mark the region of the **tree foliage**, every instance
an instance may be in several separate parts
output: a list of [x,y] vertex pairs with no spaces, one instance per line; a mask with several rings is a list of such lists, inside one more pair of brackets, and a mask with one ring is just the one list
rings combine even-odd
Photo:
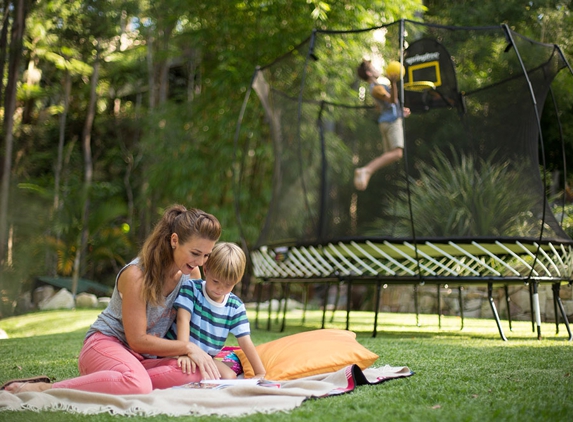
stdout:
[[[21,63],[13,70],[18,92],[13,128],[4,127],[0,156],[12,164],[0,170],[10,174],[6,237],[0,239],[6,251],[0,258],[3,306],[0,316],[12,311],[15,299],[37,275],[71,275],[81,229],[89,226],[85,257],[79,275],[112,284],[118,268],[133,257],[165,206],[177,202],[214,213],[224,225],[223,239],[241,242],[234,206],[233,138],[239,112],[256,65],[266,65],[307,38],[315,28],[328,29],[367,28],[406,18],[452,25],[494,25],[505,23],[534,39],[558,43],[571,58],[572,21],[569,2],[477,1],[448,2],[439,0],[372,1],[360,0],[241,0],[50,0],[26,3],[29,7]],[[262,175],[249,188],[245,201],[254,221],[262,222],[268,205],[273,166],[271,145],[259,144],[252,170]],[[100,57],[93,125],[89,130],[93,176],[88,194],[88,221],[82,222],[86,156],[82,150],[82,138],[90,102],[90,80],[97,58]],[[17,1],[7,0],[0,5],[5,18],[0,36],[0,51],[5,81],[9,76],[9,52],[16,47],[8,43],[2,49],[2,34],[14,26],[13,6]],[[247,243],[253,240],[260,229],[258,225],[245,227]],[[571,87],[562,86],[567,95],[559,97],[572,111]],[[6,148],[6,129],[14,136],[14,150],[8,153]],[[248,135],[252,140],[265,134],[253,132]],[[334,91],[346,88],[333,86]]]

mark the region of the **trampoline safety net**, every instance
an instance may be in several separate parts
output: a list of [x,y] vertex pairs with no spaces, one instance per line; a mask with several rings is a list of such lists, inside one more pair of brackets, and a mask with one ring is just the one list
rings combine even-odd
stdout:
[[[540,121],[560,113],[546,111],[552,97],[552,86],[564,77],[572,77],[571,68],[558,46],[533,41],[503,26],[471,28],[443,27],[404,20],[385,26],[357,31],[315,31],[307,40],[269,65],[256,69],[251,87],[256,94],[246,100],[236,139],[240,168],[237,205],[241,220],[246,221],[251,215],[240,196],[261,174],[261,153],[272,157],[266,171],[273,174],[272,192],[258,238],[250,251],[256,277],[270,279],[347,277],[407,280],[434,279],[571,281],[572,241],[563,230],[546,196],[549,182],[544,166],[545,142]],[[366,82],[358,78],[356,68],[364,57],[383,70],[389,61],[401,61],[406,72],[398,84],[400,105],[412,111],[403,121],[405,145],[402,159],[375,172],[364,192],[354,188],[354,171],[385,151],[377,121],[379,115]],[[562,141],[572,134],[561,134]]]

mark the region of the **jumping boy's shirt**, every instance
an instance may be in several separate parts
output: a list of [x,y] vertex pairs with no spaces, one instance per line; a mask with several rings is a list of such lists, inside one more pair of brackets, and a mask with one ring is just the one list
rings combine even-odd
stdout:
[[[175,309],[182,308],[186,310],[191,314],[189,332],[189,340],[198,346],[209,355],[214,356],[223,348],[229,332],[238,338],[250,334],[250,326],[243,302],[232,292],[227,295],[221,303],[216,302],[209,298],[205,290],[205,280],[187,280],[181,286],[178,296],[173,305]],[[177,329],[175,321],[165,336],[169,339],[177,339]]]
[[[378,123],[386,122],[389,123],[396,121],[399,118],[403,117],[402,111],[396,103],[390,103],[386,101],[380,99],[372,95],[380,110],[380,114],[378,119]],[[376,86],[381,86],[385,89],[388,94],[390,94],[390,87],[386,85],[379,83],[372,83],[370,86],[370,91],[371,95]]]

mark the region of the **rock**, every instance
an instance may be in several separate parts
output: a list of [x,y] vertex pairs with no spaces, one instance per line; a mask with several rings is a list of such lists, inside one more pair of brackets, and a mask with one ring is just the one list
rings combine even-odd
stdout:
[[24,314],[29,312],[34,309],[34,304],[33,304],[31,299],[32,295],[30,291],[28,291],[19,296],[16,303],[15,314]]
[[103,309],[107,307],[111,299],[110,297],[99,297],[97,307]]
[[75,301],[76,307],[81,308],[96,308],[98,305],[98,299],[96,295],[83,292],[83,293],[78,294]]
[[573,300],[564,300],[562,301],[565,312],[568,318],[568,320],[571,320],[573,317]]
[[41,310],[66,309],[70,309],[74,308],[75,304],[73,296],[66,288],[60,290],[52,296],[44,300],[38,304],[38,308]]
[[7,339],[9,338],[7,334],[4,330],[0,329],[0,339]]
[[42,286],[35,289],[33,295],[33,302],[36,306],[41,302],[49,298],[54,295],[55,292],[53,287],[49,285],[44,285],[46,286]]
[[573,299],[573,289],[571,285],[566,286],[562,285],[560,287],[560,291],[559,295],[562,300],[569,300]]
[[[554,322],[555,320],[555,316],[553,299],[552,297],[546,299],[545,309],[545,313],[543,321],[548,322]],[[558,313],[560,316],[560,312],[558,308]]]
[[397,293],[396,299],[399,305],[399,312],[410,313],[415,313],[415,305],[413,295],[414,292],[412,286],[396,286],[400,288]]
[[481,317],[482,309],[482,303],[483,301],[481,297],[473,295],[473,298],[465,298],[464,303],[464,317],[473,318],[477,318]]
[[[289,298],[287,304],[287,310],[303,309],[303,304],[295,300]],[[282,310],[285,302],[279,303],[278,299],[271,299],[271,312],[275,312],[280,309]],[[261,302],[259,306],[261,311],[267,311],[269,307],[269,302],[267,301],[265,302]]]

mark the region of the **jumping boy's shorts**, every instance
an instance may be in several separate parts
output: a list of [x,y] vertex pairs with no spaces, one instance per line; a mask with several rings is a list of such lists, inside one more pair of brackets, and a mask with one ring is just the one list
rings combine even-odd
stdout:
[[387,152],[397,148],[404,148],[404,139],[402,118],[398,118],[398,119],[392,122],[379,122],[379,128],[382,135],[384,152]]

